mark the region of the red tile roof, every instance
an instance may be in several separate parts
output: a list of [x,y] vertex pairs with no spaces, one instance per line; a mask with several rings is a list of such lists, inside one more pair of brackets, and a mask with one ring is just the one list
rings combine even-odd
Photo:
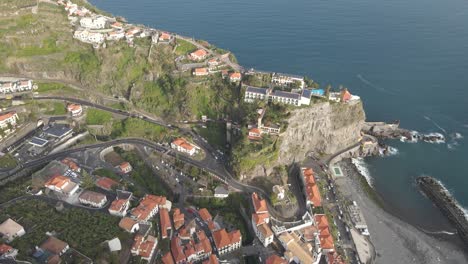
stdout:
[[159,210],[160,222],[161,236],[163,237],[167,237],[167,230],[172,228],[172,227],[168,211],[164,208],[161,208],[160,212]]
[[148,238],[142,243],[141,244],[139,250],[140,250],[139,255],[144,258],[148,258],[147,259],[151,257],[154,251],[156,246],[156,242],[154,237],[150,236],[148,236]]
[[191,56],[197,58],[204,57],[208,54],[207,51],[206,51],[203,49],[199,49],[196,51],[191,53]]
[[10,118],[16,114],[16,112],[14,111],[10,112],[9,112],[5,114],[0,114],[0,121],[3,121]]
[[252,213],[252,217],[254,224],[255,222],[257,226],[262,224],[266,222],[266,221],[269,217],[268,213],[264,213],[260,214],[254,213],[253,215]]
[[344,102],[348,101],[350,100],[352,96],[350,92],[346,89],[342,91],[341,96],[341,101]]
[[132,210],[131,214],[136,217],[140,220],[146,220],[150,214],[156,207],[165,205],[166,201],[166,197],[162,196],[149,195],[145,195],[145,196],[140,202],[140,203],[137,207]]
[[174,211],[173,216],[173,220],[175,229],[179,229],[180,227],[184,225],[184,214],[182,213],[181,212],[179,208],[176,208]]
[[68,244],[65,242],[59,239],[52,236],[50,236],[46,241],[41,244],[40,248],[44,250],[46,250],[56,255],[61,255],[66,248],[68,247]]
[[111,204],[109,208],[109,210],[116,211],[122,211],[122,210],[125,205],[127,201],[126,199],[115,199]]
[[161,258],[163,264],[174,264],[174,261],[170,252],[167,252],[162,258],[162,260]]
[[208,210],[205,208],[201,208],[198,212],[201,218],[206,222],[208,222],[212,220],[212,217]]
[[182,138],[178,138],[176,139],[172,142],[172,143],[185,149],[189,151],[193,149],[194,148],[186,139]]
[[169,40],[171,38],[170,34],[166,32],[162,32],[159,38],[159,39],[164,40]]
[[322,249],[333,250],[334,250],[334,242],[329,230],[329,225],[328,220],[326,215],[322,214],[316,214],[315,216],[316,224],[318,228],[320,233],[319,234],[320,244]]
[[232,73],[229,75],[230,80],[231,79],[240,79],[242,77],[241,74],[242,73],[236,72]]
[[46,188],[48,186],[55,186],[55,187],[60,189],[64,188],[64,186],[70,182],[70,179],[62,175],[58,175],[51,177],[45,184]]
[[129,217],[125,217],[121,219],[119,223],[119,227],[120,227],[128,232],[131,232],[132,229],[135,224],[137,224],[137,222],[131,218]]
[[339,255],[335,252],[329,252],[327,255],[328,264],[345,264],[345,263],[340,255]]
[[141,235],[137,234],[134,238],[134,242],[132,246],[132,251],[138,251],[138,248],[139,250],[141,244],[143,243],[144,239],[145,238]]
[[277,255],[271,255],[271,256],[267,258],[265,264],[287,264],[288,262],[284,259]]
[[67,105],[67,109],[69,112],[73,111],[77,111],[81,110],[82,106],[79,104],[74,104],[72,103]]
[[173,237],[171,241],[171,252],[174,259],[176,263],[180,263],[184,261],[186,261],[186,257],[183,251],[181,246],[181,242],[180,238],[176,237]]
[[201,231],[197,232],[197,236],[199,240],[202,247],[204,253],[208,253],[212,252],[212,249],[211,244],[204,231],[203,230],[199,230]]
[[214,231],[212,235],[215,242],[216,247],[219,249],[226,247],[233,244],[241,241],[241,235],[239,230],[232,231],[229,233],[224,229],[219,229],[221,230]]
[[310,168],[306,168],[302,170],[305,184],[306,185],[305,187],[307,195],[307,199],[315,206],[313,207],[320,206],[321,206],[321,199],[320,192],[315,180],[313,170]]
[[131,167],[130,163],[128,162],[124,162],[120,164],[119,167],[122,171],[126,171],[129,167]]
[[12,250],[13,250],[13,247],[10,246],[6,244],[0,244],[0,257],[3,254],[7,253]]
[[69,169],[73,170],[74,171],[78,171],[80,168],[74,161],[69,158],[66,158],[61,161],[61,162],[65,165],[69,167]]
[[107,190],[111,190],[112,188],[113,187],[118,185],[119,183],[112,179],[107,177],[101,177],[96,181],[96,185],[101,188]]
[[260,198],[257,193],[253,193],[252,196],[252,200],[254,207],[255,212],[258,213],[266,212],[267,214],[268,210],[267,205],[265,200]]

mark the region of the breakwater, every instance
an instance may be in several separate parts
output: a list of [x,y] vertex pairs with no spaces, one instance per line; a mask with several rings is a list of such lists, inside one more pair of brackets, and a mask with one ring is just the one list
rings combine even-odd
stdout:
[[421,189],[426,195],[442,212],[449,220],[453,223],[457,230],[459,235],[465,244],[468,245],[468,221],[464,211],[458,203],[452,196],[446,188],[437,180],[431,177],[427,176],[423,176],[416,179],[418,185]]

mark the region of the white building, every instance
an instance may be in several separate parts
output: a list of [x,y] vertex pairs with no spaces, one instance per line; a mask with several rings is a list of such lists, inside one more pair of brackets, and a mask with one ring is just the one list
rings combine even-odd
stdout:
[[184,138],[176,138],[171,144],[171,148],[175,149],[180,152],[185,153],[186,153],[190,156],[191,156],[195,155],[200,148],[197,146],[189,142]]
[[106,195],[99,193],[91,191],[84,191],[80,194],[79,199],[80,203],[94,207],[99,208],[103,207],[106,203],[107,199]]
[[229,191],[225,188],[222,186],[218,186],[215,188],[214,197],[219,198],[227,198],[229,195]]
[[119,216],[121,217],[126,215],[128,210],[130,206],[130,201],[133,195],[131,192],[117,190],[117,197],[111,204],[108,210],[111,215]]
[[272,76],[272,83],[277,84],[282,86],[289,85],[290,85],[296,82],[299,83],[299,87],[302,88],[306,87],[305,86],[304,76],[293,75],[291,74],[277,73],[273,73]]
[[269,92],[268,89],[264,88],[260,88],[256,87],[248,86],[245,93],[244,100],[244,101],[248,102],[252,102],[256,100],[266,100],[268,97]]
[[53,191],[61,193],[68,195],[73,195],[79,189],[79,185],[73,182],[67,177],[60,175],[58,175],[51,178],[45,183],[45,187]]
[[242,236],[239,230],[235,230],[228,233],[225,229],[219,229],[221,230],[214,231],[212,234],[215,244],[218,250],[219,255],[223,255],[224,254],[229,253],[238,249],[241,247]]
[[113,32],[109,32],[107,36],[107,40],[119,40],[125,38],[125,32],[123,31],[111,31]]
[[106,27],[107,23],[107,19],[105,17],[99,16],[95,16],[97,17],[87,17],[81,18],[80,23],[81,26],[85,28],[92,29],[102,29]]
[[78,30],[74,32],[74,38],[87,43],[98,44],[104,42],[105,39],[104,34],[100,33],[90,32],[87,30]]
[[265,247],[266,247],[273,242],[274,236],[273,232],[269,226],[268,224],[269,220],[269,214],[267,213],[258,214],[254,213],[251,220],[252,222],[252,226],[256,235],[264,246]]
[[82,106],[79,104],[74,104],[72,103],[67,105],[67,110],[71,115],[72,117],[76,117],[81,115],[82,113]]
[[30,80],[21,80],[17,82],[17,91],[27,91],[32,90],[33,86],[32,81]]
[[2,236],[2,238],[9,242],[13,241],[16,237],[20,237],[24,235],[26,233],[23,227],[11,219],[9,218],[1,224],[0,225],[0,233]]

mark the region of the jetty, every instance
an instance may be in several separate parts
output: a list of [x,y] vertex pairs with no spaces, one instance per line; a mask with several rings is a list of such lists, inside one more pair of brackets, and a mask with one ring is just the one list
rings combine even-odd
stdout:
[[468,245],[468,221],[464,211],[458,203],[452,196],[446,188],[437,180],[431,177],[427,176],[423,176],[416,179],[417,184],[426,195],[441,211],[450,221],[457,229],[459,235],[465,244]]

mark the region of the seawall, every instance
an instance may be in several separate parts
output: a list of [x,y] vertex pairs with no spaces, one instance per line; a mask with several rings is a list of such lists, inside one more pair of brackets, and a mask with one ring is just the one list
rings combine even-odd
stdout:
[[459,235],[465,244],[468,245],[468,221],[464,212],[457,202],[451,195],[445,187],[437,180],[431,177],[424,176],[416,179],[418,185],[431,201],[435,204],[457,229]]

